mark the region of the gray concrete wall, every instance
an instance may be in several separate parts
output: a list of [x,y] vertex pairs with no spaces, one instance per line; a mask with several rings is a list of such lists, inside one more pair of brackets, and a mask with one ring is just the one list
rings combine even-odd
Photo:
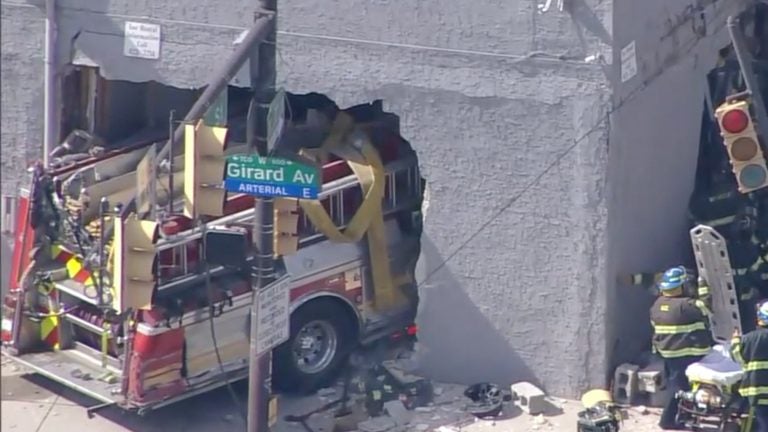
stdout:
[[40,157],[43,137],[43,56],[44,26],[41,14],[37,8],[25,5],[7,4],[4,0],[0,5],[1,20],[0,25],[0,39],[2,43],[0,65],[0,148],[1,188],[3,194],[15,194],[23,183],[25,169],[30,162]]
[[[715,66],[718,51],[730,43],[724,24],[727,15],[742,10],[744,2],[715,2],[700,13],[691,11],[696,1],[649,0],[645,1],[617,0],[614,4],[615,43],[614,48],[614,75],[620,77],[620,49],[633,40],[636,44],[638,72],[634,78],[614,86],[614,111],[611,122],[609,169],[607,279],[614,284],[618,276],[639,271],[658,271],[678,263],[690,253],[690,240],[688,236],[687,206],[694,184],[707,73]],[[614,304],[607,322],[611,341],[615,341],[614,362],[632,360],[640,351],[647,350],[651,328],[648,319],[648,308],[654,298],[639,289],[620,285],[610,290],[609,304]],[[694,34],[694,28],[702,30]]]
[[[293,92],[324,91],[342,106],[382,97],[388,109],[401,115],[402,132],[418,153],[428,185],[428,205],[418,281],[425,281],[421,287],[419,358],[422,372],[436,379],[464,382],[494,380],[505,384],[524,379],[542,383],[553,394],[575,396],[590,385],[604,384],[606,352],[604,317],[607,295],[604,281],[606,208],[605,197],[605,171],[607,162],[609,89],[602,67],[582,61],[598,52],[609,53],[610,3],[579,4],[574,12],[552,10],[538,15],[535,2],[505,1],[457,2],[439,1],[403,2],[338,0],[331,9],[319,0],[283,4],[280,12],[279,79]],[[548,174],[536,178],[559,157],[563,158]],[[522,194],[510,207],[510,199]]]

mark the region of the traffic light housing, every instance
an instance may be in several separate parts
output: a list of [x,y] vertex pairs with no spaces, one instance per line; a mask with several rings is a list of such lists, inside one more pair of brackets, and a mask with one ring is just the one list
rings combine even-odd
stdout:
[[134,213],[124,219],[117,218],[115,222],[113,250],[113,268],[114,308],[118,311],[122,312],[130,308],[146,310],[152,309],[152,296],[156,283],[156,243],[158,239],[158,223],[154,221],[140,220]]
[[748,193],[768,186],[768,170],[764,156],[749,108],[750,104],[747,100],[736,100],[725,102],[716,109],[715,113],[738,186],[740,193]]
[[226,192],[223,186],[226,164],[225,152],[228,139],[228,129],[225,127],[207,126],[200,120],[198,123],[185,125],[184,182],[184,214],[193,219],[200,215],[213,216],[223,216]]
[[274,217],[273,222],[274,230],[273,251],[275,257],[283,255],[290,255],[296,253],[298,246],[298,220],[299,216],[298,209],[298,200],[290,198],[276,198],[274,201]]

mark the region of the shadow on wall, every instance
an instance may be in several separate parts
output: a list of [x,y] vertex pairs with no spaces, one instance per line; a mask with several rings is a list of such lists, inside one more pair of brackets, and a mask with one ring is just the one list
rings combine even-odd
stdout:
[[[540,385],[527,365],[477,307],[463,289],[448,267],[444,267],[419,287],[419,307],[416,320],[419,327],[419,339],[416,350],[417,373],[437,381],[464,384],[489,381],[505,386],[521,381],[527,381]],[[422,253],[417,272],[418,280],[422,280],[444,261],[434,244],[425,233],[422,237]]]

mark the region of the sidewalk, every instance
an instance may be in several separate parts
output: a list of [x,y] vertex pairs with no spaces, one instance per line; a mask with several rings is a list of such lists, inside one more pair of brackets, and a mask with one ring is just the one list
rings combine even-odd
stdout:
[[[225,388],[181,402],[142,417],[113,408],[100,410],[93,419],[87,419],[84,407],[94,404],[93,401],[37,375],[26,375],[24,371],[7,359],[2,358],[2,395],[0,432],[135,432],[242,432],[246,428],[230,395]],[[501,418],[495,421],[476,421],[461,428],[461,432],[573,432],[576,428],[576,414],[582,407],[575,401],[555,400],[556,411],[547,416],[534,417],[526,415],[513,407],[507,407]],[[400,430],[428,432],[437,429],[439,425],[451,426],[453,422],[448,419],[458,411],[455,406],[438,406],[429,411],[416,413],[411,423]],[[288,414],[302,414],[324,404],[335,396],[325,398],[314,396],[302,398],[280,398],[280,418]],[[643,415],[634,409],[629,411],[630,416],[621,428],[629,432],[654,432],[661,431],[655,425],[658,420],[656,409]],[[311,417],[308,422],[315,432],[332,432],[332,413],[328,411]],[[299,423],[287,423],[281,420],[271,432],[305,432]],[[248,399],[244,384],[235,384],[235,390],[242,404]],[[455,389],[452,393],[460,394],[461,386],[447,386]]]

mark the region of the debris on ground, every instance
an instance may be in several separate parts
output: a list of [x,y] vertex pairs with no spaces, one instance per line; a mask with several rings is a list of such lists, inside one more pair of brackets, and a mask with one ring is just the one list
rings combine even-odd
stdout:
[[528,382],[520,382],[518,383],[512,384],[511,389],[512,396],[516,406],[520,408],[529,415],[537,415],[545,412],[547,408],[546,394],[540,389],[534,385]]
[[478,418],[496,417],[501,413],[504,400],[501,390],[497,385],[485,382],[471,385],[465,390],[464,394],[471,402],[467,404],[466,411]]

